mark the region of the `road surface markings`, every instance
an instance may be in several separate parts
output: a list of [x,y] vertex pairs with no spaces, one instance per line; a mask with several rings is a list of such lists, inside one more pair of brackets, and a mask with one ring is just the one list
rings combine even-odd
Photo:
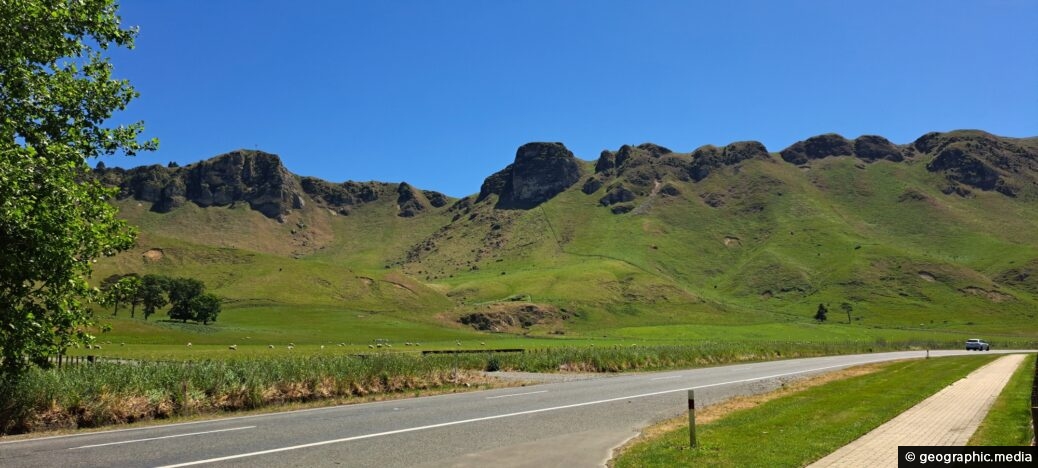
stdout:
[[676,375],[674,376],[668,376],[652,378],[650,379],[651,381],[662,380],[680,378],[685,377],[682,375]]
[[163,466],[158,468],[176,468],[206,464],[257,456],[347,442],[458,425],[532,414],[575,408],[619,401],[636,399],[710,387],[764,380],[859,365],[876,361],[867,360],[866,362],[848,363],[785,373],[698,386],[681,388],[572,404],[489,416],[441,423],[349,437],[246,453]]
[[216,433],[234,431],[254,428],[258,426],[244,426],[246,427],[241,427],[199,432],[173,435],[167,436],[138,439],[100,444],[88,445],[69,448],[69,450],[73,450],[108,446],[125,444],[141,442],[175,438],[193,436]]
[[547,390],[542,390],[540,391],[527,392],[523,393],[511,394],[496,396],[487,397],[484,399],[494,399],[512,397],[528,395],[543,393],[547,393]]
[[[86,431],[75,434],[71,434],[0,441],[0,446],[9,445],[26,444],[59,439],[79,438],[123,432],[160,430],[173,427],[204,424],[237,420],[261,418],[269,418],[271,414],[256,414],[252,415],[222,417],[210,419],[177,423],[173,423],[142,427],[119,429],[113,429],[97,431]],[[280,416],[302,413],[329,413],[349,409],[363,408],[369,406],[382,404],[382,402],[369,402],[367,403],[355,403],[325,407],[294,410],[275,413]],[[965,351],[934,351],[933,356],[939,356],[964,355]],[[1008,354],[1016,352],[1035,352],[1031,350],[998,350],[993,353]],[[422,398],[429,399],[454,397],[458,394],[452,394],[434,395]],[[857,364],[869,363],[878,361],[868,361]],[[907,354],[910,352],[897,352],[903,354]]]

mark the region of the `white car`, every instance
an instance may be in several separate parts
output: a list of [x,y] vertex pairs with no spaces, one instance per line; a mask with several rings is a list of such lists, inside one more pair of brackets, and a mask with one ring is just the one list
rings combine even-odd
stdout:
[[966,342],[966,350],[969,351],[973,350],[980,351],[990,351],[990,345],[986,342],[980,339],[968,339]]

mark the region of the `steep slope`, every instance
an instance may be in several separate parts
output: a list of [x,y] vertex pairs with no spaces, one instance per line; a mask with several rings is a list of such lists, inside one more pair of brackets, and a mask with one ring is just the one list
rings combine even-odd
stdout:
[[138,249],[99,265],[98,275],[129,271],[192,274],[213,282],[216,292],[241,304],[274,303],[290,308],[317,305],[378,313],[450,328],[471,328],[460,323],[517,323],[516,311],[529,311],[532,322],[511,332],[595,334],[607,329],[682,324],[736,324],[809,321],[819,303],[829,304],[834,319],[878,327],[932,327],[1034,334],[1038,286],[1038,139],[1002,138],[975,130],[928,134],[905,146],[868,134],[851,140],[832,134],[813,137],[772,154],[759,142],[739,142],[681,153],[650,143],[603,152],[596,162],[581,161],[560,143],[531,143],[518,149],[514,163],[487,178],[479,194],[456,200],[402,183],[335,183],[290,175],[271,154],[241,151],[183,168],[146,168],[100,171],[101,177],[122,188],[121,212],[143,230]]

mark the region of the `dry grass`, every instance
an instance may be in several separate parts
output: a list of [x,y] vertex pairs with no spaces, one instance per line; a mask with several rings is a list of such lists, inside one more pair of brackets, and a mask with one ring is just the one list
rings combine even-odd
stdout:
[[[530,382],[505,380],[488,376],[479,371],[461,370],[456,377],[394,390],[373,387],[364,387],[354,383],[350,393],[336,394],[334,384],[329,380],[323,381],[310,391],[298,383],[288,383],[269,388],[262,393],[263,405],[256,407],[248,406],[246,397],[239,393],[221,395],[208,401],[191,399],[188,410],[178,412],[174,403],[168,399],[153,401],[145,397],[130,397],[117,400],[107,398],[105,403],[90,407],[65,408],[55,403],[48,410],[36,412],[29,424],[30,432],[22,434],[0,436],[4,441],[111,430],[113,425],[124,427],[135,427],[186,422],[197,420],[274,413],[335,406],[368,403],[526,385]],[[97,426],[84,425],[98,417],[97,411],[105,412],[114,423]]]

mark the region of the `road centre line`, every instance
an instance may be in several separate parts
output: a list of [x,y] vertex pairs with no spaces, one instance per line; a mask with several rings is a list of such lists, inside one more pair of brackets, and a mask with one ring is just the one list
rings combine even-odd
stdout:
[[662,380],[680,378],[685,376],[683,375],[676,375],[674,376],[668,376],[652,378],[650,379],[651,381]]
[[546,390],[540,390],[542,391],[524,392],[526,393],[511,394],[495,396],[487,397],[484,399],[496,399],[503,398],[520,396],[544,393],[549,392]]
[[334,444],[379,437],[464,424],[505,418],[581,407],[626,400],[642,398],[697,389],[764,380],[809,373],[876,362],[871,360],[867,362],[835,365],[810,369],[800,371],[691,387],[660,391],[559,406],[454,421],[369,434],[316,442],[208,459],[163,466],[158,468],[178,468],[238,459]]
[[[175,423],[166,423],[119,429],[112,429],[93,431],[86,431],[73,434],[67,434],[39,437],[20,438],[12,440],[0,440],[0,446],[22,444],[61,439],[70,439],[125,432],[160,430],[173,427],[195,425],[249,419],[269,417],[270,413],[236,416],[231,416]],[[279,415],[289,415],[301,413],[320,412],[330,412],[345,409],[353,409],[382,404],[384,402],[367,402],[336,405],[324,407],[300,409],[275,413]],[[452,398],[458,395],[454,393],[434,395],[423,397],[425,399]],[[995,353],[1011,353],[1011,350],[1001,351]],[[1034,352],[1033,349],[1021,352]],[[879,361],[867,361],[870,363]]]
[[246,426],[241,427],[215,430],[199,432],[173,435],[140,439],[136,439],[124,441],[90,445],[69,448],[68,450],[74,450],[100,447],[133,443],[149,441],[184,437],[201,435],[224,432],[234,431],[254,428],[258,426]]

